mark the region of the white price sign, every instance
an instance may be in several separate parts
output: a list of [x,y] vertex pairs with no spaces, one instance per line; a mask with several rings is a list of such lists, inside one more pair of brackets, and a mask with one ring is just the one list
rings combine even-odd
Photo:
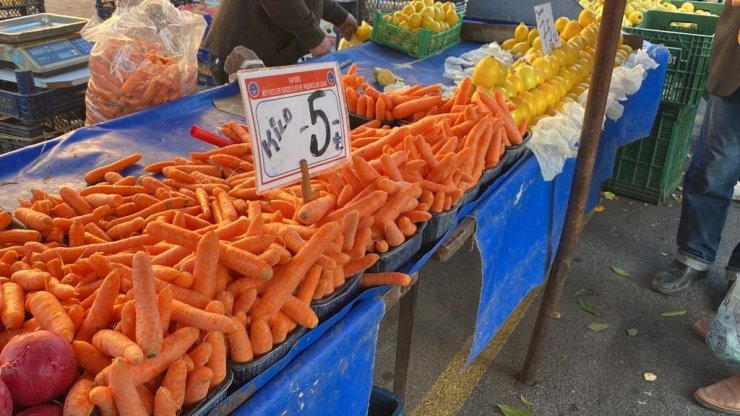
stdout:
[[341,87],[339,65],[334,62],[284,67],[239,71],[238,80],[244,105],[254,157],[256,188],[258,193],[300,181],[301,177],[300,162],[305,159],[311,174],[331,169],[350,160],[349,126],[344,93]]
[[561,41],[558,33],[556,29],[552,11],[551,3],[545,3],[534,7],[539,37],[541,42],[542,50],[545,54],[550,54],[553,48],[557,49],[561,47]]

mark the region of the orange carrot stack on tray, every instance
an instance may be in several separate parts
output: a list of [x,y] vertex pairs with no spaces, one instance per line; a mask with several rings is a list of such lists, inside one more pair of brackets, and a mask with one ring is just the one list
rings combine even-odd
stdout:
[[440,93],[442,85],[436,84],[424,87],[418,85],[402,88],[389,92],[381,92],[365,81],[364,77],[356,74],[357,67],[354,63],[341,78],[345,91],[348,111],[362,117],[383,121],[399,120],[416,121],[427,115],[437,114],[443,105],[443,100]]
[[[352,163],[312,179],[314,200],[304,202],[300,185],[274,189],[260,195],[256,193],[252,151],[247,127],[235,122],[226,122],[221,131],[240,143],[148,165],[141,176],[124,176],[126,170],[140,161],[141,155],[135,153],[86,173],[87,188],[62,187],[57,195],[33,188],[30,199],[18,198],[20,207],[12,213],[0,212],[0,292],[2,296],[0,344],[4,345],[14,335],[38,329],[48,330],[71,342],[82,372],[65,405],[71,414],[85,414],[96,406],[103,414],[128,405],[147,413],[168,414],[194,406],[226,378],[227,360],[247,363],[283,342],[296,327],[314,328],[320,322],[310,303],[338,291],[350,277],[371,267],[382,254],[405,243],[433,213],[449,210],[478,182],[484,170],[498,164],[507,144],[520,144],[523,130],[515,125],[501,95],[490,97],[481,90],[471,102],[471,85],[467,79],[443,111],[391,130],[376,120],[352,131]],[[392,284],[410,285],[409,275],[389,272],[363,275],[362,287]],[[27,228],[8,229],[15,219]]]

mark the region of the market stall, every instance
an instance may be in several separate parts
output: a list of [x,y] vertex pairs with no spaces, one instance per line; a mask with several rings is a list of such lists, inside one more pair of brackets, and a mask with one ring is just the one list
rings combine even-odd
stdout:
[[[439,237],[410,251],[399,270],[413,276],[411,294],[402,300],[402,318],[407,324],[408,337],[401,340],[400,353],[408,357],[418,272],[452,233],[461,219],[472,216],[478,224],[476,237],[483,261],[483,276],[474,341],[468,363],[480,353],[521,300],[542,281],[557,249],[575,166],[573,159],[564,160],[561,172],[548,181],[541,174],[542,164],[526,147],[482,187],[475,183],[475,195],[458,205]],[[336,409],[355,409],[361,414],[370,400],[374,349],[378,323],[383,314],[383,297],[389,290],[387,286],[368,290],[347,299],[340,310],[323,317],[308,332],[300,328],[290,334],[284,343],[275,345],[274,358],[252,368],[249,378],[240,377],[227,388],[215,390],[196,411],[224,414],[233,411],[245,414],[269,414],[298,409],[313,415],[328,411],[327,398]],[[56,140],[28,147],[1,157],[0,181],[4,184],[0,204],[7,210],[34,201],[16,200],[17,195],[27,195],[29,189],[38,189],[53,194],[63,187],[82,188],[81,178],[93,167],[104,165],[136,150],[141,156],[140,162],[127,165],[125,172],[136,184],[144,166],[169,159],[160,169],[189,164],[175,159],[193,153],[209,156],[214,147],[189,137],[192,126],[197,125],[211,132],[225,131],[243,120],[239,116],[216,109],[213,101],[235,96],[239,90],[234,84],[178,99],[161,106],[81,129]],[[668,60],[667,49],[645,43],[645,53],[658,63],[657,68],[646,71],[641,87],[622,102],[624,110],[617,121],[606,120],[589,196],[588,211],[598,203],[601,182],[611,176],[616,148],[648,135],[656,112]],[[374,64],[382,61],[410,85],[453,84],[439,73],[446,59],[477,48],[480,44],[461,42],[443,52],[423,59],[413,58],[372,43],[336,53],[321,60],[356,63],[358,73],[371,78]],[[177,192],[188,197],[186,185]],[[499,235],[517,236],[503,242]],[[301,228],[308,240],[315,235]],[[417,233],[420,237],[425,225],[420,224]],[[401,239],[413,240],[414,232]],[[405,368],[399,369],[405,378]]]

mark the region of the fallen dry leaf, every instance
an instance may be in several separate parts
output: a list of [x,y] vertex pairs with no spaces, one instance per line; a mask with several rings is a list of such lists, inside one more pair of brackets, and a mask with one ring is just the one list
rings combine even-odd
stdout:
[[650,372],[645,372],[643,376],[645,380],[651,382],[656,381],[657,377],[654,373]]

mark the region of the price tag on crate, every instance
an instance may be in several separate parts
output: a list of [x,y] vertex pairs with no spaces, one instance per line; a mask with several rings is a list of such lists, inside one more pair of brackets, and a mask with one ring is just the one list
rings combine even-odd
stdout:
[[301,162],[312,175],[333,168],[350,160],[349,124],[344,93],[341,87],[339,65],[334,62],[241,71],[237,75],[243,101],[253,150],[257,192],[261,193],[271,189],[300,181],[302,177]]
[[551,3],[548,2],[534,7],[538,32],[541,43],[543,53],[550,54],[553,48],[557,49],[561,47],[561,41],[555,26],[555,22],[552,11]]

